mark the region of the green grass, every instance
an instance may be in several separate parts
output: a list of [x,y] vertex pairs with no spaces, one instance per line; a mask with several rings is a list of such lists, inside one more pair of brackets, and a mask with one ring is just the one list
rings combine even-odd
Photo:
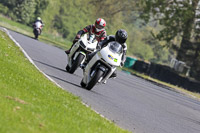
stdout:
[[176,90],[177,91],[186,95],[197,99],[200,100],[200,94],[198,93],[192,92],[187,90],[183,88],[181,88],[179,87],[165,82],[152,78],[151,77],[140,73],[133,70],[132,69],[123,67],[124,68],[120,69],[128,72],[132,74],[143,78],[144,79],[155,82],[156,83],[157,83],[167,86]]
[[51,82],[42,74],[27,60],[19,49],[8,37],[4,32],[0,31],[0,98],[0,132],[3,133],[65,133],[78,133],[82,132],[93,133],[108,133],[129,132],[120,128],[113,123],[103,118],[97,114],[89,108],[82,104],[80,98],[77,97],[61,89]]
[[[39,40],[49,44],[54,45],[61,48],[66,49],[67,49],[71,46],[72,42],[66,39],[62,38],[62,36],[55,32],[55,34],[52,30],[50,34],[49,32],[51,31],[46,31],[45,27],[44,26],[42,33],[39,37]],[[33,30],[33,28],[19,23],[15,22],[4,16],[0,14],[0,26],[4,27],[11,30],[15,31],[30,37],[34,37]]]

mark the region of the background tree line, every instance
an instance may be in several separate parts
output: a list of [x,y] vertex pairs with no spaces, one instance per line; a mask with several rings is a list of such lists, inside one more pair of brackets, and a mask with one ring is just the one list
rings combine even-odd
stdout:
[[[199,41],[198,37],[199,33],[196,27],[196,21],[199,0],[169,0],[165,1],[161,0],[125,0],[121,1],[113,0],[57,0],[53,1],[49,0],[0,0],[0,12],[10,17],[14,20],[25,24],[30,25],[37,16],[41,17],[45,23],[45,27],[44,30],[55,35],[59,35],[72,41],[76,33],[81,29],[90,24],[93,24],[98,17],[101,17],[105,19],[107,23],[106,29],[108,34],[114,34],[117,30],[122,28],[127,30],[129,36],[127,41],[128,47],[128,56],[136,56],[142,59],[160,63],[169,63],[169,57],[176,57],[180,60],[186,62],[194,71],[192,75],[197,78],[200,71],[200,62],[198,65],[200,58],[198,41]],[[188,48],[184,48],[188,45],[187,41],[192,42],[192,47]]]
[[148,31],[154,28],[151,26],[145,26],[141,25],[137,11],[139,10],[139,3],[134,1],[126,0],[123,1],[109,0],[57,0],[53,1],[49,0],[2,0],[0,3],[0,12],[12,18],[13,20],[30,25],[37,16],[41,17],[45,23],[45,27],[44,30],[56,35],[60,35],[69,40],[72,41],[76,33],[81,29],[90,24],[93,24],[95,20],[99,17],[101,17],[105,19],[107,23],[106,31],[110,34],[115,34],[116,31],[121,28],[126,29],[129,35],[127,45],[128,43],[128,54],[131,56],[136,56],[142,59],[147,60],[158,62],[168,63],[168,49],[163,49],[158,41],[151,41],[154,40]]
[[155,38],[161,41],[165,41],[165,46],[169,47],[172,51],[173,50],[176,56],[175,56],[178,60],[186,62],[187,65],[191,67],[191,70],[190,75],[195,78],[200,80],[200,41],[199,37],[200,29],[200,1],[198,0],[169,0],[165,1],[161,0],[142,0],[144,7],[144,8],[143,12],[141,16],[145,21],[147,23],[150,21],[155,21],[159,23],[159,24],[164,26],[163,27],[158,33],[153,33],[154,37]]

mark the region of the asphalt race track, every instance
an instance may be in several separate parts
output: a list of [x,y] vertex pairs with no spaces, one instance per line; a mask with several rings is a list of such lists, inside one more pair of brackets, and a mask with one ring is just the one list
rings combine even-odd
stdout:
[[37,66],[46,74],[54,80],[67,91],[68,91],[80,97],[81,97],[82,101],[104,116],[118,125],[123,128],[131,131],[137,133],[200,133],[200,101],[196,100],[172,90],[168,88],[163,88],[162,86],[158,86],[150,82],[134,76],[118,71],[118,77],[115,79],[108,80],[107,84],[103,85],[99,85],[94,88],[90,91],[84,89],[80,87],[80,82],[83,76],[82,70],[78,69],[74,74],[70,74],[65,71],[65,68],[67,60],[66,55],[62,49],[40,42],[30,37],[25,36],[12,31],[8,31],[18,43],[19,43],[32,59]]

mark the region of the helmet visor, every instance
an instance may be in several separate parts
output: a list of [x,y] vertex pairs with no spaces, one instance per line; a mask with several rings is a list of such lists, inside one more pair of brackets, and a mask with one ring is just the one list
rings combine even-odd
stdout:
[[96,24],[95,23],[95,27],[98,29],[104,29],[104,26],[103,26]]

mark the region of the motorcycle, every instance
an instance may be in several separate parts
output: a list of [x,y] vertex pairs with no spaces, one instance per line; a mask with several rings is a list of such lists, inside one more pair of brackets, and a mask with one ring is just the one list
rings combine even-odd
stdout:
[[72,74],[73,74],[78,67],[84,63],[87,58],[87,56],[88,54],[96,51],[96,49],[98,42],[95,38],[95,35],[91,35],[85,34],[78,40],[79,41],[75,43],[71,49],[70,54],[66,57],[68,57],[68,63],[66,67],[66,71],[67,71]]
[[38,23],[37,21],[34,25],[34,29],[33,32],[36,40],[37,38],[38,40],[38,36],[42,33],[41,32],[43,25],[42,23],[38,21]]
[[98,83],[105,83],[107,79],[111,76],[116,69],[119,65],[120,67],[123,50],[122,45],[115,41],[111,41],[113,42],[108,43],[108,45],[104,47],[93,56],[86,66],[83,73],[84,76],[80,84],[81,84],[82,87],[88,89],[86,90],[90,90]]

